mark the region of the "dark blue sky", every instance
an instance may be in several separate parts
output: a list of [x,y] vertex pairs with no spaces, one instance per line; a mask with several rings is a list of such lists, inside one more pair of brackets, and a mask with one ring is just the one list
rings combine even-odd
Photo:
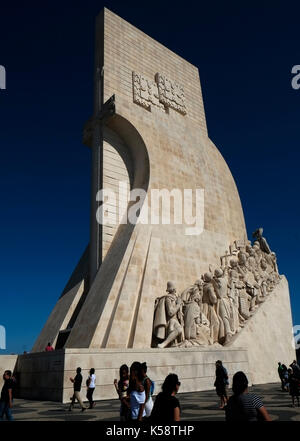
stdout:
[[299,231],[299,124],[300,92],[291,88],[292,66],[300,63],[299,38],[300,5],[295,2],[258,1],[228,2],[222,1],[176,2],[162,1],[156,6],[148,2],[112,1],[19,2],[3,2],[0,13],[0,62],[7,70],[7,91],[0,90],[1,202],[1,291],[0,324],[7,328],[7,353],[30,350],[89,239],[89,212],[90,152],[81,142],[83,124],[92,113],[94,19],[104,5],[199,68],[209,134],[225,158],[234,176],[241,196],[249,237],[256,227],[263,226],[271,248],[277,252],[280,271],[289,279],[294,324],[300,324],[300,303],[298,289],[300,280],[299,255],[300,236]]

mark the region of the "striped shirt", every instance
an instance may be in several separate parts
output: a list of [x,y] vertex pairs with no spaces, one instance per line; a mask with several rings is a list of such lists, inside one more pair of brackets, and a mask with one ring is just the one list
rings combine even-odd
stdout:
[[257,395],[249,393],[244,393],[238,396],[231,396],[225,409],[226,413],[226,421],[236,421],[240,420],[249,421],[258,421],[258,409],[264,406],[262,400]]

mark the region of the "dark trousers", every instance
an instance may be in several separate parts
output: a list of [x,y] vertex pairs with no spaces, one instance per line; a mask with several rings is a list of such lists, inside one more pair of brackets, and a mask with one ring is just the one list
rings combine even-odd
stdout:
[[93,406],[93,393],[95,388],[88,388],[87,395],[86,393],[86,398],[87,398],[90,404],[90,408],[94,407]]

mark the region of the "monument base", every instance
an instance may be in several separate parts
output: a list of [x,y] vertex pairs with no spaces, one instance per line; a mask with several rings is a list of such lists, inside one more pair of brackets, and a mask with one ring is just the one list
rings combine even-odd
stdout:
[[81,367],[83,378],[82,398],[85,398],[86,389],[85,384],[90,368],[95,368],[97,380],[93,398],[97,400],[116,399],[117,395],[113,383],[115,378],[119,379],[119,369],[122,364],[131,365],[133,361],[147,362],[149,375],[155,382],[155,395],[161,390],[161,385],[168,373],[177,373],[181,382],[180,392],[192,392],[213,389],[215,378],[215,361],[221,359],[228,370],[230,378],[237,370],[242,370],[249,376],[247,348],[235,348],[229,349],[219,346],[204,348],[186,348],[182,349],[176,348],[139,350],[131,349],[122,350],[112,349],[66,349],[45,353],[36,353],[19,355],[15,369],[19,385],[18,392],[18,398],[56,401],[65,403],[69,402],[74,388],[69,378],[75,376],[77,367]]
[[297,357],[293,343],[293,325],[291,311],[289,289],[287,280],[285,276],[281,276],[281,280],[274,290],[267,297],[264,303],[262,303],[252,317],[248,320],[244,329],[234,336],[227,348],[242,347],[247,347],[249,363],[249,371],[251,379],[254,384],[262,384],[280,381],[277,373],[278,362],[282,362],[288,366]]
[[180,392],[192,392],[213,389],[215,377],[215,362],[220,359],[229,372],[230,382],[234,373],[240,370],[244,371],[248,377],[250,384],[258,384],[278,382],[277,366],[278,360],[289,365],[296,357],[292,341],[292,322],[288,284],[286,279],[283,275],[281,280],[274,290],[259,307],[240,332],[236,334],[228,345],[222,346],[217,344],[209,347],[132,349],[63,349],[50,352],[42,352],[13,356],[0,356],[0,370],[10,369],[15,372],[18,383],[18,397],[28,399],[51,400],[65,403],[70,401],[72,394],[73,386],[69,378],[75,376],[77,366],[82,368],[83,381],[82,397],[85,398],[85,383],[90,369],[95,368],[97,380],[94,395],[95,400],[113,399],[117,397],[113,382],[115,378],[119,378],[119,369],[122,364],[131,365],[134,361],[147,362],[149,377],[155,381],[155,393],[160,392],[160,387],[166,376],[172,372],[179,376],[181,383]]

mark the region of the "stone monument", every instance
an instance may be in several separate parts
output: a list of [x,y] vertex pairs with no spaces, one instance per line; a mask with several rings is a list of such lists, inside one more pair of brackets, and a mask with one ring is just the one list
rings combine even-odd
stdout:
[[[256,383],[277,381],[277,361],[293,361],[296,356],[291,344],[292,326],[288,285],[284,276],[279,275],[275,256],[262,236],[262,229],[255,231],[253,245],[247,238],[243,212],[237,188],[228,166],[216,147],[208,137],[198,69],[109,10],[104,9],[96,19],[96,33],[93,114],[84,127],[83,142],[92,152],[91,213],[90,241],[37,340],[31,353],[18,358],[15,369],[20,378],[20,395],[27,398],[40,398],[68,401],[72,385],[68,379],[79,365],[84,376],[92,366],[96,369],[97,383],[94,399],[116,398],[113,381],[121,364],[147,360],[149,373],[159,386],[169,372],[176,372],[180,378],[183,392],[214,388],[214,362],[221,358],[231,374],[241,369]],[[174,197],[189,189],[194,195],[199,188],[204,194],[202,209],[203,223],[193,226],[186,219],[176,222],[158,222],[160,205],[155,210],[150,222],[141,221],[145,208],[151,205],[152,216],[155,190],[167,190]],[[136,201],[128,198],[127,188],[131,192],[143,190],[137,224],[122,222]],[[116,195],[104,208],[98,190]],[[52,353],[42,353],[48,341],[56,348]],[[188,203],[194,214],[199,209],[193,197]],[[171,216],[175,215],[175,202],[171,206]],[[31,387],[36,381],[40,388]]]

